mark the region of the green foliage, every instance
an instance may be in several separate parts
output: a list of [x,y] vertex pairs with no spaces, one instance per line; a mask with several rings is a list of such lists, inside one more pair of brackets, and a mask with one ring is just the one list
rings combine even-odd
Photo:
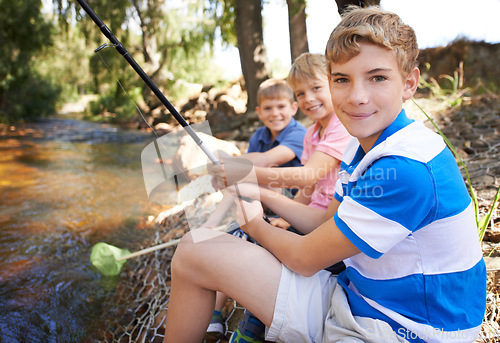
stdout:
[[419,82],[419,89],[428,89],[435,98],[448,104],[449,107],[453,107],[461,105],[463,99],[463,95],[471,89],[467,88],[462,88],[463,82],[463,62],[461,62],[458,69],[455,71],[453,76],[447,75],[440,75],[440,79],[442,79],[449,82],[450,87],[443,87],[435,78],[426,76],[431,67],[429,63],[426,63],[426,70],[423,72]]
[[[214,83],[221,74],[213,66],[212,47],[216,22],[206,15],[205,1],[189,1],[176,4],[177,7],[163,1],[149,2],[130,1],[128,5],[128,16],[121,17],[123,21],[119,30],[113,31],[110,24],[111,30],[133,57],[151,78],[169,97],[183,93],[178,85],[183,83]],[[111,48],[94,55],[89,59],[89,72],[91,73],[94,92],[102,95],[92,109],[92,114],[119,111],[112,114],[116,118],[128,118],[130,113],[135,111],[133,102],[127,107],[124,103],[128,97],[118,96],[115,84],[118,78],[126,90],[132,87],[141,87],[142,91],[137,100],[143,112],[147,113],[159,106],[159,102],[122,56]],[[100,17],[105,21],[105,8],[117,5],[112,1],[101,1],[99,6],[89,3]],[[78,26],[85,28],[90,19],[82,16]],[[97,47],[97,44],[86,49]],[[84,33],[88,30],[81,29]],[[101,40],[105,39],[101,34]],[[131,24],[136,23],[138,27]]]
[[34,64],[36,69],[42,76],[58,86],[61,91],[58,101],[58,106],[68,102],[76,101],[80,94],[85,93],[91,93],[95,92],[92,75],[89,72],[89,67],[87,61],[93,52],[85,49],[85,39],[79,29],[73,26],[65,28],[59,26],[54,28],[54,43],[40,54],[38,54]]
[[41,0],[0,0],[0,43],[0,54],[2,58],[0,62],[0,121],[7,122],[13,122],[29,118],[48,115],[54,113],[55,99],[59,92],[59,88],[37,71],[34,67],[34,61],[36,56],[51,44],[52,26],[45,21],[40,12]]
[[0,111],[0,122],[7,123],[13,123],[26,120],[31,120],[37,118],[46,117],[55,113],[55,106],[60,93],[60,88],[55,84],[46,78],[40,76],[36,71],[29,69],[22,74],[18,74],[10,83],[8,89],[3,94],[2,105]]
[[137,110],[135,105],[141,97],[141,88],[137,87],[126,93],[122,90],[118,82],[112,92],[106,93],[100,96],[97,100],[90,103],[90,110],[91,114],[95,118],[85,118],[88,119],[94,119],[114,123],[125,122],[131,119],[135,115]]
[[115,92],[116,89],[115,84],[118,78],[124,85],[142,86],[142,81],[140,78],[129,65],[125,59],[113,48],[107,48],[97,53],[90,56],[88,60],[88,66],[92,82],[92,92],[97,94],[110,93]]
[[490,223],[490,222],[492,215],[500,200],[500,187],[499,187],[493,200],[491,208],[488,212],[483,218],[479,220],[478,225],[480,241],[484,238],[484,235],[487,228]]
[[223,42],[230,45],[237,46],[236,31],[234,23],[235,19],[234,0],[210,0],[207,2],[210,5],[206,7],[206,11],[207,17],[210,17],[214,19],[218,29],[220,30],[220,34]]
[[[136,112],[135,105],[116,83],[120,81],[146,114],[158,106],[158,101],[121,55],[112,48],[93,54],[94,49],[106,41],[99,29],[75,1],[52,0],[52,13],[43,13],[41,0],[0,0],[2,7],[0,14],[0,49],[2,56],[0,63],[0,120],[18,120],[55,113],[55,106],[74,100],[81,94],[96,93],[102,95],[93,106],[92,112],[103,116],[105,120],[127,119]],[[183,94],[183,83],[215,84],[223,72],[214,67],[212,48],[218,25],[226,42],[234,37],[232,7],[233,0],[215,1],[218,5],[211,5],[210,1],[196,0],[169,2],[165,0],[150,1],[126,0],[86,0],[89,4],[155,82],[169,97]],[[219,25],[227,25],[227,30]],[[35,111],[31,104],[36,104]]]
[[0,90],[4,90],[8,88],[9,82],[14,81],[18,74],[22,73],[36,52],[42,49],[45,44],[50,44],[50,25],[44,21],[40,14],[41,0],[12,1],[0,0],[0,7],[3,9],[0,12],[0,54],[2,57],[0,65]]

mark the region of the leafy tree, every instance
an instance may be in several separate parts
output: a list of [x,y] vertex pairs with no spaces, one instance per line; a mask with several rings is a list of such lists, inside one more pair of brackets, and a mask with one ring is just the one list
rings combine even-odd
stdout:
[[41,116],[53,113],[58,91],[49,81],[43,79],[41,75],[34,68],[34,57],[47,46],[51,44],[51,24],[45,21],[41,14],[41,0],[0,0],[0,42],[0,54],[2,58],[0,62],[0,121],[7,122],[14,122],[28,117]]
[[[86,0],[89,4],[152,79],[165,94],[173,93],[179,79],[188,75],[191,82],[205,81],[210,78],[214,80],[214,69],[206,67],[207,61],[211,61],[211,50],[215,29],[215,22],[206,15],[205,1],[199,0],[186,0],[173,3],[162,0]],[[122,106],[123,102],[121,87],[115,83],[117,74],[126,88],[131,89],[130,84],[141,87],[140,99],[135,99],[145,114],[157,113],[156,115],[161,117],[166,114],[160,102],[117,52],[110,53],[103,49],[100,54],[92,57],[90,61],[90,70],[94,76],[95,86],[102,95],[101,106],[93,106],[109,112]],[[104,37],[92,20],[85,16],[85,12],[75,3],[62,0],[54,0],[59,17],[66,19],[61,25],[71,25],[75,17],[78,27],[93,45],[92,50],[103,42]],[[192,61],[203,61],[197,64]],[[122,112],[125,117],[130,116]],[[134,97],[138,94],[134,91]]]

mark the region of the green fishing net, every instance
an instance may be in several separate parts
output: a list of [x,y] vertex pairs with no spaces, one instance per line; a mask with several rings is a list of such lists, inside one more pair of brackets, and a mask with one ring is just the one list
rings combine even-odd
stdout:
[[95,244],[91,251],[90,260],[93,266],[94,266],[103,274],[109,276],[114,276],[119,274],[122,267],[126,261],[126,260],[117,261],[117,259],[129,255],[130,251],[126,249],[121,249],[103,242],[98,242],[100,243]]

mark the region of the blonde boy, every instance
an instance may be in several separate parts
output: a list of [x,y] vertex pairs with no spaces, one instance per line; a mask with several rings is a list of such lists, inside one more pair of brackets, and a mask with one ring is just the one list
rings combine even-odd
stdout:
[[[470,198],[452,155],[439,136],[406,116],[401,105],[415,94],[420,74],[416,64],[418,52],[414,31],[396,15],[373,7],[363,8],[351,7],[331,34],[326,51],[331,92],[336,114],[357,141],[349,145],[344,155],[336,194],[327,211],[331,219],[319,224],[314,216],[308,218],[308,225],[318,227],[303,237],[273,227],[262,220],[259,202],[237,202],[253,219],[241,227],[258,240],[262,248],[223,234],[206,231],[198,233],[207,240],[194,244],[191,236],[185,236],[172,262],[172,289],[165,341],[170,343],[200,341],[211,314],[215,290],[224,287],[224,291],[251,311],[270,328],[265,339],[283,342],[334,342],[343,340],[366,342],[473,342],[480,330],[486,299],[486,273]],[[336,278],[321,268],[343,259],[348,269]],[[186,298],[184,287],[197,297]],[[226,278],[223,286],[216,280]],[[290,208],[292,214],[298,210]]]
[[258,105],[256,109],[259,118],[264,126],[258,129],[250,138],[248,152],[244,157],[253,161],[255,165],[263,167],[292,167],[301,165],[300,158],[302,153],[305,128],[293,118],[296,113],[298,108],[292,90],[284,80],[270,79],[263,82],[260,86],[257,95]]

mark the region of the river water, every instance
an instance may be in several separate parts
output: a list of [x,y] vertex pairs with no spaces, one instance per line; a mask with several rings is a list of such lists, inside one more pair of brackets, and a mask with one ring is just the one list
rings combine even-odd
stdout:
[[159,210],[147,198],[141,171],[141,151],[154,137],[150,134],[134,131],[125,131],[112,126],[62,118],[55,118],[28,125],[20,130],[0,137],[0,342],[92,342],[103,320],[104,306],[112,306],[113,293],[117,279],[102,276],[90,265],[89,256],[92,246],[99,241],[105,241],[121,248],[136,249],[139,242],[150,234],[145,219]]

